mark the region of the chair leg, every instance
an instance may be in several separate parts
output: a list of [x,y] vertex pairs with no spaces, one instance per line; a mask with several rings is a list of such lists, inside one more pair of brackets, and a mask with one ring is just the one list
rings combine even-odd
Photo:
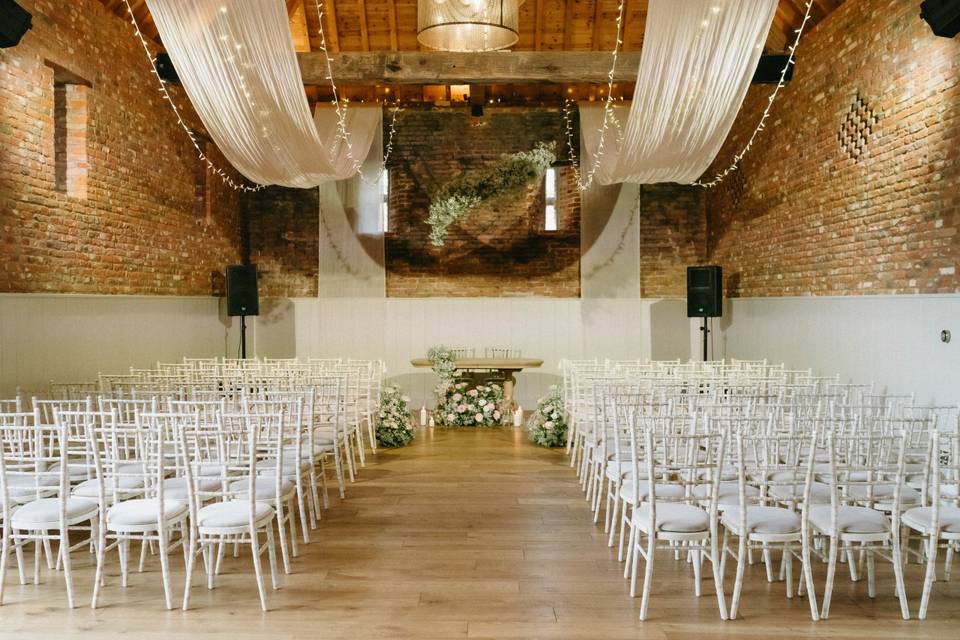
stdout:
[[762,555],[768,583],[774,583],[773,570],[772,555],[769,547],[769,543],[764,542],[762,545]]
[[17,559],[19,580],[21,585],[27,584],[26,569],[25,561],[22,542],[18,541],[15,534],[11,533],[12,541],[14,546]]
[[276,506],[280,507],[277,512],[277,525],[279,536],[279,540],[281,552],[281,556],[285,574],[291,574],[289,554],[287,546],[286,531],[284,518],[284,514],[281,503]]
[[70,547],[68,527],[64,525],[60,529],[60,552],[67,594],[68,606],[71,609],[75,607],[74,603],[72,575],[70,556]]
[[128,571],[129,541],[125,538],[120,538],[118,541],[118,551],[121,573],[121,587],[126,588],[128,583]]
[[944,564],[944,571],[945,581],[950,581],[953,558],[955,551],[954,546],[956,541],[950,540],[948,542]]
[[618,524],[620,500],[619,499],[618,491],[614,490],[613,499],[608,501],[608,505],[607,508],[608,512],[606,516],[609,523],[608,548],[612,548],[614,545],[614,539]]
[[[640,612],[640,621],[646,620],[647,616],[652,580],[655,551],[656,537],[655,532],[652,531],[648,536],[648,542],[644,581]],[[634,573],[634,580],[636,575],[636,570]]]
[[874,551],[870,548],[869,548],[864,551],[866,555],[866,565],[868,589],[868,597],[872,598],[876,598],[875,579]]
[[[250,537],[250,544],[253,557],[254,571],[262,610],[267,612],[266,594],[263,579],[261,563],[260,550],[257,530],[251,526]],[[266,525],[272,528],[272,522]]]
[[784,568],[784,580],[786,587],[786,598],[793,598],[793,554],[789,543],[784,543],[782,550],[782,564]]
[[[323,510],[329,509],[329,500],[326,467],[326,460],[325,457],[321,459],[320,473],[320,477],[322,489],[323,503]],[[318,514],[318,521],[322,516],[322,514]],[[342,484],[341,489],[342,491]]]
[[926,618],[930,598],[932,591],[933,585],[936,580],[936,559],[938,548],[939,530],[934,530],[930,531],[927,543],[927,565],[925,573],[924,584],[918,618],[922,620]]
[[185,611],[189,609],[189,602],[192,579],[195,561],[197,554],[197,537],[195,532],[191,530],[190,535],[189,548],[186,565],[186,570],[182,608]]
[[815,595],[810,554],[810,542],[808,533],[804,531],[802,535],[801,547],[802,567],[804,577],[806,594],[808,599],[812,621],[819,621],[818,606]]
[[730,613],[730,618],[735,620],[737,618],[739,603],[741,595],[743,580],[745,569],[745,559],[748,555],[748,540],[745,532],[740,532],[738,539],[738,550],[735,582],[731,600]]
[[728,617],[723,585],[723,576],[720,570],[721,562],[719,557],[718,546],[718,532],[715,528],[711,531],[710,548],[710,557],[711,569],[713,577],[721,620],[727,620]]
[[0,606],[3,602],[5,579],[10,553],[10,537],[9,524],[5,522],[2,535],[2,545],[0,545],[0,569]]
[[298,549],[296,525],[296,518],[294,506],[295,497],[291,497],[288,501],[286,506],[287,512],[286,518],[289,526],[290,540],[290,550],[292,559],[298,557]]
[[105,523],[101,521],[97,528],[96,561],[96,567],[94,585],[91,601],[91,608],[96,609],[99,595],[103,582],[106,540]]
[[169,562],[168,553],[168,542],[165,529],[161,528],[158,532],[158,543],[163,585],[164,589],[165,603],[168,610],[172,610],[173,608],[170,580]]
[[855,557],[853,549],[851,548],[846,551],[846,555],[851,581],[858,582],[859,580],[858,564]]
[[830,536],[829,545],[830,543],[829,554],[828,567],[823,598],[820,615],[821,619],[828,619],[834,581],[835,577],[839,548],[841,542],[839,537]]
[[300,511],[301,527],[304,545],[310,543],[309,535],[308,512],[306,508],[306,502],[304,493],[302,487],[298,487],[297,492],[298,507]]
[[271,583],[273,591],[279,588],[278,582],[277,567],[273,529],[272,525],[265,526],[268,558],[271,574]]

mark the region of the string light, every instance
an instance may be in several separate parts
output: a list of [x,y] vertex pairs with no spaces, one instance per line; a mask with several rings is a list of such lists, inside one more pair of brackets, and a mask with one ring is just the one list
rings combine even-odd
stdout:
[[765,129],[766,122],[769,117],[772,106],[779,92],[786,85],[786,75],[791,65],[795,64],[795,53],[805,26],[810,19],[813,0],[806,0],[805,13],[802,23],[795,31],[796,35],[793,44],[788,48],[789,53],[787,61],[782,70],[776,87],[769,97],[767,105],[756,127],[744,147],[735,155],[731,165],[708,181],[698,180],[692,184],[706,188],[711,188],[717,186],[730,174],[737,169],[744,156],[750,151],[758,134]]
[[185,131],[196,151],[199,159],[228,186],[236,191],[253,192],[261,190],[264,185],[249,186],[236,181],[222,169],[213,162],[202,149],[194,133],[186,123],[166,87],[167,81],[161,78],[156,65],[156,61],[138,24],[129,0],[123,0],[130,17],[135,33],[141,44],[150,63],[152,72],[157,78],[160,88],[160,92],[164,99],[171,107],[181,128]]
[[[583,191],[589,188],[599,167],[605,148],[605,141],[606,133],[610,123],[616,121],[613,112],[614,94],[613,90],[615,72],[620,51],[623,41],[622,37],[625,8],[625,0],[619,0],[618,13],[616,20],[617,29],[615,45],[611,54],[611,66],[607,76],[607,88],[605,95],[603,119],[600,128],[597,149],[592,159],[591,166],[585,174],[582,173],[573,147],[572,136],[572,124],[568,112],[568,106],[571,100],[567,100],[564,107],[564,116],[568,150],[570,154],[575,179],[579,190]],[[615,123],[618,129],[620,129],[619,123]]]
[[323,11],[323,0],[316,0],[315,5],[317,10],[320,41],[320,47],[325,61],[327,78],[330,83],[332,94],[332,101],[337,115],[337,137],[344,143],[348,160],[353,164],[354,170],[363,182],[370,184],[378,184],[385,171],[392,151],[397,115],[400,110],[398,95],[395,99],[395,103],[391,111],[392,116],[384,156],[377,173],[375,179],[368,179],[361,171],[362,163],[354,157],[351,139],[346,124],[346,118],[348,99],[344,99],[342,107],[332,71],[332,59],[328,51],[323,24],[325,15]]

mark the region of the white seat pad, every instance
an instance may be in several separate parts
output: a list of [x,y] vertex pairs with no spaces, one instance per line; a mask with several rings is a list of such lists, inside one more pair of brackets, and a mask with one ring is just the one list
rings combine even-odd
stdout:
[[[121,498],[143,487],[143,483],[142,478],[133,476],[120,476],[104,479],[104,486],[105,492],[108,496],[115,490],[117,490]],[[98,499],[99,497],[98,479],[91,479],[83,482],[76,486],[72,493],[76,496],[80,497]]]
[[[671,484],[658,484],[655,485],[657,495],[662,497],[671,498],[679,498],[684,496],[684,489],[681,485]],[[633,482],[624,482],[620,491],[620,498],[631,504],[637,504],[638,500],[634,495]],[[639,502],[645,501],[649,495],[649,486],[647,481],[641,481],[638,483],[640,492]]]
[[[188,495],[186,477],[182,477],[169,478],[164,480],[164,490],[165,498],[180,499],[187,499]],[[221,485],[220,480],[214,477],[201,477],[196,482],[199,491],[204,493],[217,491]],[[204,495],[199,497],[204,500]]]
[[[933,511],[932,507],[918,507],[907,510],[902,516],[903,523],[915,530],[924,532],[929,530],[932,523]],[[940,523],[939,531],[954,534],[960,534],[960,508],[944,505],[940,507]]]
[[[256,500],[270,500],[275,498],[276,494],[275,483],[275,478],[265,476],[256,478],[255,485]],[[249,486],[249,479],[242,479],[232,482],[229,486],[229,490],[238,496],[246,496]],[[291,481],[283,480],[281,484],[280,491],[281,497],[286,496],[294,491],[295,486]]]
[[[718,504],[726,506],[733,505],[739,505],[739,491],[738,482],[731,482],[721,481],[718,493]],[[712,484],[699,484],[694,487],[691,494],[696,498],[702,500],[709,500],[712,488]],[[755,497],[759,496],[759,489],[751,485],[745,485],[745,495],[748,497]]]
[[[771,497],[782,502],[795,502],[802,501],[805,487],[803,482],[795,485],[777,485],[769,487],[768,492]],[[816,481],[811,484],[810,499],[810,504],[830,504],[831,500],[831,491],[829,485]]]
[[[241,527],[249,526],[249,503],[245,500],[237,500],[217,503],[206,506],[200,509],[198,513],[198,527],[222,528]],[[273,516],[274,510],[272,506],[263,502],[256,502],[254,516],[256,523]]]
[[[156,525],[160,516],[158,499],[153,498],[136,499],[120,502],[111,507],[107,513],[107,526],[139,526]],[[188,509],[186,501],[169,498],[165,498],[163,504],[163,517],[166,522],[185,515]]]
[[[709,530],[709,518],[707,512],[701,508],[687,504],[663,502],[656,505],[656,521],[655,525],[658,531],[681,533],[693,533]],[[649,518],[650,505],[642,505],[634,514],[633,521],[635,525],[646,531]]]
[[[894,498],[895,484],[891,483],[889,484],[873,484],[873,497],[874,501],[889,501]],[[915,504],[920,502],[921,494],[914,489],[908,486],[904,486],[901,490],[901,502],[908,504]],[[863,501],[868,499],[870,488],[866,485],[853,485],[849,487],[848,494],[852,498]]]
[[[785,508],[766,506],[748,506],[746,513],[746,525],[748,533],[763,534],[784,534],[799,533],[801,529],[801,520],[798,514]],[[722,524],[729,529],[741,533],[741,513],[739,507],[734,507],[726,510],[721,519]]]
[[[844,505],[839,507],[838,511],[837,528],[839,533],[850,534],[867,534],[882,533],[890,531],[890,525],[885,515],[881,512],[865,507]],[[823,533],[829,533],[831,528],[831,505],[818,505],[810,508],[809,517],[811,524]]]
[[[60,500],[56,498],[45,498],[27,503],[14,512],[11,521],[14,528],[44,528],[32,526],[41,524],[59,526],[60,512]],[[97,501],[75,497],[66,498],[66,521],[83,521],[95,516],[99,508]]]

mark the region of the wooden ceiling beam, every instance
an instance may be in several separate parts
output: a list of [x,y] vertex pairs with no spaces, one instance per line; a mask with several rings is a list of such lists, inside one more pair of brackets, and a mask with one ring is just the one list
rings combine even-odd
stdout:
[[324,26],[327,51],[333,53],[340,51],[339,34],[335,4],[334,0],[327,0],[322,6],[326,23]]
[[544,7],[544,0],[536,0],[535,17],[534,16],[535,24],[534,47],[536,51],[540,51],[542,46],[542,30]]
[[361,44],[362,50],[366,52],[370,50],[370,45],[367,18],[366,5],[365,0],[357,0],[361,38]]
[[594,0],[594,9],[593,24],[591,44],[591,48],[594,50],[600,50],[600,27],[602,20],[602,6],[603,0]]
[[[394,52],[343,53],[331,55],[332,72],[338,83],[359,85],[368,84],[559,84],[593,82],[606,84],[610,66],[610,54],[605,52],[527,51],[471,53],[438,52]],[[327,84],[326,65],[322,52],[298,54],[301,72],[305,84]],[[636,80],[640,57],[639,52],[623,52],[619,58],[614,78],[614,82],[632,82]]]
[[399,47],[398,42],[397,17],[396,8],[396,0],[387,0],[388,4],[388,17],[390,33],[390,39],[391,51],[398,51]]
[[574,5],[576,0],[565,0],[564,7],[563,41],[563,50],[570,50],[572,47],[572,42],[574,27],[573,23],[574,11]]

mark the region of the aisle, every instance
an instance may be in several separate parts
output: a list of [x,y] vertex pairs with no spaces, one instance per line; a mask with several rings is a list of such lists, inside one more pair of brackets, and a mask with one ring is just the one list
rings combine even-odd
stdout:
[[[61,577],[45,573],[42,587],[16,585],[15,570],[9,573],[0,636],[152,639],[200,636],[239,640],[249,638],[445,639],[450,638],[554,638],[612,640],[620,638],[703,638],[748,635],[756,638],[819,635],[834,638],[857,638],[872,615],[885,623],[870,626],[869,638],[953,637],[959,581],[940,588],[926,623],[899,621],[887,572],[881,571],[875,603],[859,592],[855,602],[846,594],[866,588],[840,579],[830,622],[812,625],[804,600],[786,601],[781,584],[767,585],[756,566],[746,583],[742,620],[721,624],[707,579],[702,599],[694,600],[687,566],[664,555],[658,566],[649,622],[637,621],[639,600],[628,599],[620,568],[600,531],[589,522],[587,508],[563,453],[530,446],[521,430],[422,430],[413,446],[372,456],[345,502],[334,501],[328,516],[293,565],[295,574],[282,578],[282,590],[270,594],[271,613],[259,612],[248,553],[227,562],[217,590],[207,593],[198,580],[192,594],[191,612],[164,611],[156,558],[144,574],[133,574],[126,592],[118,586],[116,559],[111,562],[101,610],[64,609]],[[88,602],[92,577],[89,564],[77,553],[76,583],[79,601]],[[914,565],[907,574],[912,604],[919,598],[919,568]],[[175,594],[182,593],[182,566],[175,559]]]

